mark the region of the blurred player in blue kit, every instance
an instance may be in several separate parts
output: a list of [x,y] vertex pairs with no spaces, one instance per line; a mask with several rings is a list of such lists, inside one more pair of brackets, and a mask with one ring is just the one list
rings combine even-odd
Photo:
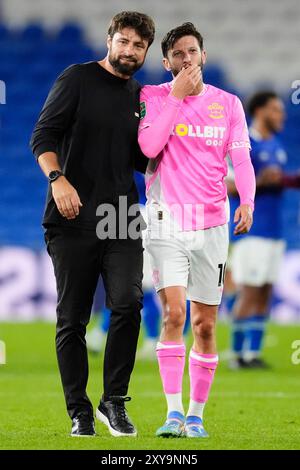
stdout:
[[[273,285],[276,282],[285,248],[285,243],[283,238],[282,207],[283,194],[285,187],[300,188],[300,175],[287,175],[284,170],[287,159],[285,150],[277,134],[283,129],[285,118],[285,111],[283,102],[277,94],[271,91],[257,92],[248,102],[248,111],[252,120],[249,132],[251,141],[251,157],[256,176],[256,184],[255,213],[254,222],[250,233],[236,237],[233,231],[235,226],[231,224],[231,238],[232,244],[231,263],[232,279],[238,287],[238,295],[233,308],[232,342],[233,358],[230,364],[232,369],[245,368],[264,368],[268,367],[261,355],[266,325],[268,318]],[[239,203],[233,177],[230,172],[227,179],[228,191],[231,196],[231,213],[233,218]]]

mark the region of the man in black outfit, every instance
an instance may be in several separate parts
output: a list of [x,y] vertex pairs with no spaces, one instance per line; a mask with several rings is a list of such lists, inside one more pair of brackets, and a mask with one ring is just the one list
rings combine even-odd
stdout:
[[113,436],[136,436],[136,430],[127,415],[124,402],[131,399],[126,396],[131,373],[133,368],[140,325],[140,311],[142,307],[142,279],[143,251],[141,237],[119,236],[99,237],[98,227],[103,204],[113,206],[118,222],[121,210],[120,196],[127,198],[127,209],[138,202],[138,195],[133,176],[135,166],[143,159],[136,140],[139,121],[139,83],[130,77],[143,65],[147,51],[154,38],[154,22],[146,15],[135,12],[122,12],[112,19],[108,33],[108,54],[104,60],[69,66],[58,78],[51,90],[37,122],[31,140],[31,148],[41,168],[49,180],[48,194],[43,223],[47,248],[53,262],[58,292],[56,346],[58,361],[68,412],[72,420],[72,436],[91,436],[95,434],[92,405],[86,393],[88,374],[88,361],[85,339],[86,327],[89,322],[94,295],[100,273],[103,278],[108,306],[112,312],[106,346],[104,362],[104,392],[95,416],[107,425]]

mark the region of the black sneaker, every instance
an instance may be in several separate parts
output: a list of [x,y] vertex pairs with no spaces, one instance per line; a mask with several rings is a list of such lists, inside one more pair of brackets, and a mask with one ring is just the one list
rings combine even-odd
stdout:
[[249,369],[252,367],[248,364],[250,363],[246,361],[241,357],[235,357],[229,361],[229,368],[233,370],[245,369]]
[[95,436],[96,434],[94,424],[94,420],[92,416],[88,413],[84,412],[80,412],[76,417],[72,419],[72,425],[71,436],[74,437],[88,437]]
[[263,359],[259,358],[254,358],[249,361],[248,362],[249,367],[252,369],[269,369],[271,368],[269,364],[264,361]]
[[115,396],[111,396],[108,400],[104,401],[102,397],[100,404],[96,411],[96,418],[107,426],[109,430],[110,434],[116,437],[123,436],[130,436],[134,437],[137,436],[137,432],[134,426],[131,422],[127,414],[124,402],[132,400],[130,397]]

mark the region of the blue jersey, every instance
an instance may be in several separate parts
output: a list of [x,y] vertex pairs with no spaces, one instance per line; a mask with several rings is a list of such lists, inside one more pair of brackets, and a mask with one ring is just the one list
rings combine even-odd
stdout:
[[[256,194],[255,201],[254,222],[249,234],[234,236],[233,233],[234,226],[233,221],[234,213],[239,204],[239,197],[230,197],[231,219],[231,239],[233,242],[238,240],[242,237],[249,236],[257,236],[267,238],[278,239],[282,238],[282,190],[271,190]],[[275,167],[283,169],[287,159],[286,153],[278,137],[274,135],[269,139],[264,140],[255,130],[250,128],[251,154],[251,158],[256,177],[263,169],[270,167]]]

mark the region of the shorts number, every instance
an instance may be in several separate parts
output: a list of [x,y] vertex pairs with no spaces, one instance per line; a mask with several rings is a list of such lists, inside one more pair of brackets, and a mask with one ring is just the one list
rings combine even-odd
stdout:
[[226,268],[226,263],[224,264],[220,264],[218,265],[219,271],[219,276],[218,287],[224,285],[225,274]]

